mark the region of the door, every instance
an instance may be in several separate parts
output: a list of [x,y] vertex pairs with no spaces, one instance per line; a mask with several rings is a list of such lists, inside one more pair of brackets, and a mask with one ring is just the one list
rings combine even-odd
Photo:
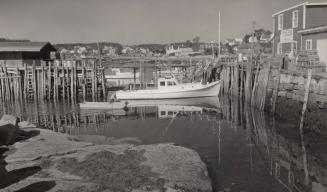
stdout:
[[322,63],[323,61],[326,67],[326,71],[327,69],[327,39],[323,39],[321,40],[317,40],[317,50],[319,58]]

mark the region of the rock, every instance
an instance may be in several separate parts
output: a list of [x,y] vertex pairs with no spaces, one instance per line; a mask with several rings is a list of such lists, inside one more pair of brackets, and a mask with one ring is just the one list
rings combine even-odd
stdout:
[[21,121],[23,122],[19,122],[18,125],[20,129],[29,128],[36,128],[36,125],[33,124],[27,121]]
[[15,126],[18,126],[19,119],[17,117],[10,115],[6,114],[2,116],[0,120],[2,122],[10,123],[11,124]]
[[73,136],[69,138],[73,141],[78,141],[89,142],[98,145],[110,145],[129,144],[138,145],[142,144],[142,142],[139,138],[133,137],[127,137],[119,139],[118,139],[111,137],[102,136],[94,135],[81,135],[77,136]]
[[13,144],[19,135],[19,130],[18,125],[17,125],[19,120],[15,117],[10,115],[3,115],[1,119],[0,120],[0,146],[3,145],[8,145]]
[[37,131],[38,133],[37,135],[25,141],[21,142],[17,142],[11,146],[16,150],[11,154],[4,159],[9,163],[27,161],[31,161],[39,158],[64,153],[68,153],[83,147],[92,145],[91,143],[71,141],[67,135],[60,133],[56,133],[52,131],[44,129],[35,129],[31,128],[29,129],[25,129],[25,131],[30,132]]
[[[40,131],[40,135],[30,139],[23,145],[15,145],[15,151],[4,159],[8,162],[7,168],[15,169],[19,163],[29,162],[32,157],[27,151],[34,153],[33,157],[36,157],[35,149],[40,156],[33,160],[34,164],[29,166],[40,166],[43,170],[3,189],[6,191],[13,191],[27,188],[41,182],[55,181],[55,185],[47,191],[131,191],[135,192],[148,191],[165,191],[178,192],[187,191],[212,192],[211,182],[205,165],[201,160],[198,154],[193,150],[171,144],[140,145],[136,146],[131,144],[105,145],[90,145],[90,143],[72,141],[70,136],[54,132],[50,135],[46,132]],[[55,137],[56,139],[50,140],[50,136]],[[42,148],[34,148],[42,144]],[[9,166],[12,164],[16,166]]]

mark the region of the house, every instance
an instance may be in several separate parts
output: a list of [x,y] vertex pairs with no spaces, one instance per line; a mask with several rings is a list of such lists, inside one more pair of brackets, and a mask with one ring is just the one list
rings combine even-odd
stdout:
[[297,5],[278,12],[272,15],[273,19],[273,30],[275,34],[275,38],[273,42],[273,54],[276,55],[288,54],[292,56],[300,51],[308,51],[315,50],[320,58],[320,61],[324,62],[327,67],[327,3],[310,3],[307,2]]
[[244,43],[240,45],[239,45],[237,49],[237,54],[243,59],[238,59],[241,60],[248,60],[252,54],[257,55],[263,51],[264,49],[264,48],[261,44],[257,43]]
[[257,37],[255,36],[250,36],[248,41],[250,42],[248,43],[257,43],[258,41]]
[[260,37],[260,38],[259,42],[262,43],[267,43],[272,39],[272,35],[267,33],[263,33]]
[[122,50],[123,55],[124,54],[128,54],[134,51],[134,49],[130,47],[124,47]]
[[233,40],[237,43],[235,44],[239,44],[243,43],[243,39],[241,38],[236,38]]
[[104,52],[106,56],[113,57],[117,56],[116,52],[117,50],[117,48],[109,46],[104,46],[103,51]]
[[172,45],[166,48],[166,55],[173,56],[184,56],[188,55],[193,54],[195,53],[192,48],[180,48],[178,45],[177,48],[174,46]]
[[36,65],[41,65],[41,61],[49,60],[51,59],[55,59],[56,57],[56,53],[57,51],[55,47],[48,42],[0,42],[0,61],[4,61],[7,67],[23,67],[25,62],[26,64],[32,65],[34,59]]

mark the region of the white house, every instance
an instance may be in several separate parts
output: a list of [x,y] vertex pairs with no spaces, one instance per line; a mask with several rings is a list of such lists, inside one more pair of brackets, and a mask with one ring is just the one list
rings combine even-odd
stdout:
[[170,45],[167,49],[166,47],[166,55],[175,56],[184,56],[194,53],[192,48],[183,48],[177,47],[176,50],[172,44],[171,47]]

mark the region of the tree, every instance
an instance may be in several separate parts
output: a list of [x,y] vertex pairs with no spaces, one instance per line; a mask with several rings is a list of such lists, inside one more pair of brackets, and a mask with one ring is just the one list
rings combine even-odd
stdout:
[[192,42],[189,40],[188,39],[185,43],[185,46],[188,47],[192,47]]
[[193,51],[199,51],[200,47],[200,37],[199,36],[195,36],[197,37],[193,38],[192,43],[192,47]]
[[[254,30],[254,37],[256,37],[258,41],[260,40],[261,36],[265,34],[266,35],[271,35],[272,32],[270,30],[266,30],[261,28],[259,29]],[[246,43],[249,43],[249,38],[253,35],[251,34],[245,34],[244,39],[243,37],[243,41]]]
[[121,55],[122,54],[123,46],[119,44],[119,46],[118,44],[115,52],[117,55]]
[[249,43],[249,38],[252,36],[248,34],[246,34],[243,39],[243,42],[248,43]]
[[227,42],[225,45],[228,51],[228,53],[233,54],[234,54],[234,48],[233,50],[234,47],[229,45]]

